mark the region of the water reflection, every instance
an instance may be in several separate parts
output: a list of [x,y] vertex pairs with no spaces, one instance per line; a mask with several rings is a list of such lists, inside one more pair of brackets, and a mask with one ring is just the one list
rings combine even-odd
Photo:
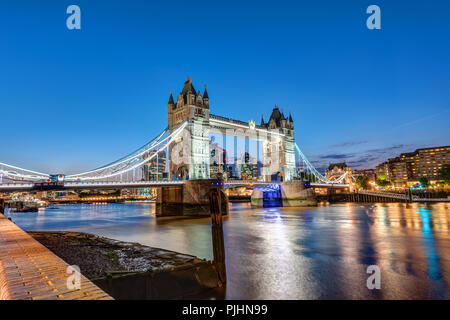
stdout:
[[441,278],[440,274],[440,270],[438,264],[438,257],[437,255],[433,237],[431,223],[432,225],[430,210],[421,207],[417,209],[422,222],[423,238],[424,248],[424,252],[427,257],[428,265],[428,273],[431,279],[435,280],[439,280]]
[[[449,298],[450,272],[450,204],[423,205],[419,204],[349,204],[321,205],[316,208],[266,208],[252,209],[248,203],[231,204],[229,216],[224,218],[224,230],[227,259],[228,283],[225,292],[211,292],[217,297],[255,299],[362,299]],[[64,205],[34,213],[17,213],[10,215],[17,224],[27,230],[70,230],[88,232],[109,237],[196,255],[202,258],[212,259],[210,222],[209,218],[168,218],[156,219],[154,205],[150,203],[131,204],[83,205]],[[367,267],[373,264],[379,265],[382,275],[381,290],[367,290]]]

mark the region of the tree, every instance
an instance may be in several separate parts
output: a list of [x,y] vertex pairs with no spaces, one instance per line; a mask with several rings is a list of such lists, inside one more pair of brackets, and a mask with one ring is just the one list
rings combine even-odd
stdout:
[[383,187],[385,187],[391,185],[391,184],[386,178],[386,176],[382,175],[378,175],[377,180],[377,185]]
[[438,179],[442,181],[444,184],[449,185],[450,183],[450,164],[444,164],[438,171]]
[[361,175],[356,178],[355,184],[358,189],[368,189],[369,185],[369,178],[366,176]]
[[241,165],[241,178],[245,180],[251,179],[252,177],[252,168],[250,164],[246,163]]
[[300,178],[301,178],[306,181],[312,182],[316,182],[317,180],[317,179],[313,174],[305,172],[300,172]]
[[424,188],[428,188],[430,184],[428,179],[425,177],[421,177],[419,180],[420,185]]

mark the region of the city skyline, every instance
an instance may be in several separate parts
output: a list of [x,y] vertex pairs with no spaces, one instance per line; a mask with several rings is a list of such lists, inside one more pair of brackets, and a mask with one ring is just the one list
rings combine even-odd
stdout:
[[[24,11],[17,1],[0,4],[0,20],[14,32],[1,31],[0,63],[3,71],[0,77],[0,103],[4,119],[2,124],[5,134],[0,141],[1,161],[40,171],[77,172],[107,163],[145,143],[167,124],[167,105],[170,89],[177,93],[181,90],[186,73],[190,74],[196,89],[208,85],[212,113],[246,121],[253,119],[258,124],[263,112],[266,122],[275,103],[293,116],[295,125],[295,139],[316,168],[326,168],[330,162],[346,162],[355,169],[372,168],[391,157],[423,147],[447,145],[450,137],[447,126],[450,114],[449,44],[443,40],[450,29],[446,14],[447,2],[438,11],[435,5],[411,3],[408,8],[383,1],[379,2],[383,15],[383,28],[372,32],[365,27],[365,3],[327,4],[330,8],[324,13],[320,5],[290,4],[290,12],[262,3],[256,8],[251,3],[241,4],[233,3],[221,12],[219,4],[177,2],[184,10],[172,12],[167,4],[131,4],[124,9],[115,3],[105,9],[101,4],[79,1],[83,16],[82,30],[70,32],[65,26],[65,5],[50,1],[40,5],[24,0],[30,10]],[[40,17],[39,27],[34,29],[32,16]]]

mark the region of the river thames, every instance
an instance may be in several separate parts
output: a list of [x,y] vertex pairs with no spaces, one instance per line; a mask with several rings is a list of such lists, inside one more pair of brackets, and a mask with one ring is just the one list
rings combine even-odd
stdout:
[[[224,218],[224,228],[228,282],[225,289],[212,292],[206,298],[249,299],[450,299],[450,204],[347,204],[320,205],[315,208],[251,208],[248,203],[230,203],[230,215]],[[201,258],[212,259],[210,218],[156,218],[154,203],[130,203],[126,204],[53,205],[36,213],[9,213],[13,221],[25,230],[68,230],[89,233],[195,255]],[[368,276],[367,267],[371,265],[377,265],[381,271],[381,289],[369,290],[366,285]]]

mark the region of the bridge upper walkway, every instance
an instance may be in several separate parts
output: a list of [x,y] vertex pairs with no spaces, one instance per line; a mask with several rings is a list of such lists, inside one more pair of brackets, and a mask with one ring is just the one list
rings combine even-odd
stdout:
[[69,289],[67,285],[67,280],[70,275],[66,272],[69,265],[5,217],[4,215],[0,214],[0,300],[73,300],[78,299],[101,300],[113,300],[110,296],[90,281],[85,277],[81,275],[81,284],[80,289]]

